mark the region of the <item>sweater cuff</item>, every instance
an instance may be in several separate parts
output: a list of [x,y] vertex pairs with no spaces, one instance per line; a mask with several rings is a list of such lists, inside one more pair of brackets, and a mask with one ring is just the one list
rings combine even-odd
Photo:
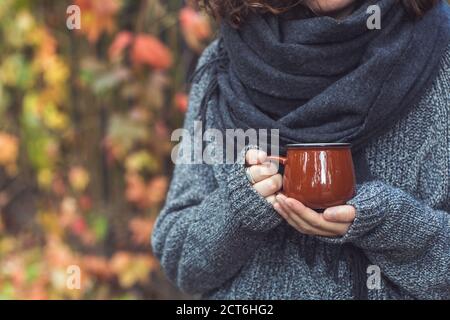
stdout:
[[321,240],[329,243],[340,244],[348,242],[353,242],[362,237],[381,224],[382,224],[385,219],[387,214],[393,210],[398,210],[393,206],[401,205],[393,203],[390,193],[386,191],[386,185],[379,181],[373,181],[357,186],[357,195],[346,203],[355,207],[356,211],[356,218],[345,235],[337,238],[332,238],[320,237]]
[[258,232],[266,232],[271,230],[278,226],[283,220],[280,216],[274,209],[272,205],[255,190],[249,181],[245,173],[245,165],[241,163],[237,163],[232,165],[227,181],[230,204],[234,216],[241,221],[243,226],[250,230]]

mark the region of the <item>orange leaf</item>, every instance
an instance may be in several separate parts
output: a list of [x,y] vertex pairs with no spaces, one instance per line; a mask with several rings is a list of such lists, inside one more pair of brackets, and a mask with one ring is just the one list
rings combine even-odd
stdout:
[[142,178],[138,175],[136,174],[127,174],[126,179],[127,186],[126,189],[126,198],[129,202],[137,204],[140,204],[145,201],[146,193],[146,185]]
[[100,1],[94,0],[76,0],[75,4],[79,6],[82,13],[81,17],[82,23],[81,33],[85,34],[91,43],[95,43],[103,32],[107,32],[111,33],[115,27],[115,18],[121,3],[117,0],[104,0]]
[[132,239],[135,244],[140,245],[149,245],[150,243],[150,237],[153,229],[154,221],[153,219],[137,218],[133,218],[129,223],[129,230],[131,231],[132,235]]
[[106,258],[97,256],[92,256],[88,255],[88,256],[83,257],[82,261],[83,269],[84,270],[89,273],[102,279],[107,279],[114,275],[113,274],[109,262]]
[[132,61],[136,64],[145,64],[150,66],[156,69],[168,69],[172,64],[172,55],[169,49],[162,43],[156,38],[150,35],[139,34],[135,39],[131,54]]
[[14,136],[10,135],[6,133],[0,132],[0,166],[10,167],[11,166],[15,166],[19,151],[19,139]]
[[210,37],[212,33],[210,24],[208,18],[204,15],[200,13],[189,7],[184,7],[180,12],[179,17],[182,31],[186,42],[190,48],[199,53],[204,49],[206,40]]
[[208,18],[204,15],[200,13],[189,7],[184,7],[180,12],[180,21],[183,31],[192,35],[199,40],[204,40],[211,36],[211,29]]
[[109,49],[109,57],[111,60],[115,60],[119,58],[125,48],[126,48],[132,43],[133,37],[132,33],[131,33],[127,31],[123,31],[123,32],[118,33]]
[[168,181],[167,177],[163,176],[153,178],[148,184],[147,189],[147,199],[148,205],[149,207],[157,205],[161,203],[165,198],[168,186]]
[[187,111],[188,107],[188,97],[186,94],[182,93],[177,93],[175,96],[175,104],[178,110],[179,110],[184,113]]

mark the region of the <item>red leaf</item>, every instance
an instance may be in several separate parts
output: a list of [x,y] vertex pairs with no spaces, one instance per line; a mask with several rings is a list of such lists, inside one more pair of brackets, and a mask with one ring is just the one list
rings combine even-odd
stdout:
[[91,197],[87,195],[84,195],[80,197],[79,202],[80,208],[84,211],[90,211],[88,210],[92,209],[92,201]]
[[85,220],[81,217],[78,217],[71,226],[71,229],[74,234],[78,236],[82,235],[87,229],[87,225]]

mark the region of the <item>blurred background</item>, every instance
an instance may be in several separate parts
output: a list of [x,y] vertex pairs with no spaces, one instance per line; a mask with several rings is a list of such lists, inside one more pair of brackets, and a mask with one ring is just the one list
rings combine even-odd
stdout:
[[[0,0],[0,299],[150,299],[183,298],[181,294],[165,281],[157,261],[151,254],[150,237],[155,219],[164,201],[172,170],[170,133],[181,126],[187,106],[188,79],[203,49],[214,37],[212,23],[188,1],[170,0]],[[81,30],[69,30],[65,22],[72,16],[65,11],[73,3],[81,9]],[[67,287],[68,268],[72,265],[79,266],[81,273],[81,288],[73,290]]]

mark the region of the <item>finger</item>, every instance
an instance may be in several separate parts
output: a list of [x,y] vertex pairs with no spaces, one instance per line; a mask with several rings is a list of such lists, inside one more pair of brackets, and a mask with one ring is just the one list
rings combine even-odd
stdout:
[[278,202],[279,202],[285,211],[290,214],[296,214],[293,208],[287,204],[286,200],[289,198],[284,195],[285,194],[279,193],[276,197]]
[[277,194],[276,197],[276,203],[274,206],[277,211],[287,220],[290,219],[289,214],[289,209],[284,206],[283,205],[282,201],[283,203],[282,197],[286,197],[285,196],[281,194]]
[[271,195],[271,196],[266,197],[266,201],[267,201],[272,204],[275,204],[276,202],[276,197],[275,195]]
[[275,202],[273,206],[274,206],[274,208],[285,220],[290,219],[287,213],[278,202]]
[[287,218],[288,223],[302,233],[308,235],[313,235],[329,237],[336,237],[338,234],[313,227],[306,222],[297,215],[290,213],[288,213],[288,220]]
[[301,232],[305,234],[312,235],[317,235],[331,237],[336,236],[337,234],[311,226],[310,224],[303,219],[290,208],[286,202],[287,197],[281,194],[277,195],[277,202],[282,210],[284,211],[287,216],[286,221],[287,219],[288,223]]
[[245,157],[246,163],[248,166],[261,164],[265,162],[267,158],[267,153],[263,151],[256,149],[251,149],[249,150],[248,150]]
[[290,216],[290,215],[282,205],[277,201],[274,205],[275,210],[285,219],[288,224],[298,231],[304,234],[313,234],[304,229],[295,222],[294,221]]
[[352,206],[348,205],[344,205],[342,206],[338,206],[326,209],[323,215],[326,221],[333,222],[350,223],[354,221],[356,216],[356,209]]
[[291,198],[289,198],[284,201],[291,210],[293,220],[296,216],[297,217],[301,218],[301,221],[305,221],[309,226],[327,233],[331,233],[336,235],[340,235],[345,234],[348,228],[348,224],[335,223],[326,221],[323,217],[323,215],[318,213],[311,209],[305,206],[300,202]]
[[255,182],[259,182],[268,178],[278,173],[278,169],[276,165],[271,162],[267,162],[259,165],[254,165],[249,167],[250,173],[253,178]]
[[280,193],[275,197],[277,198],[277,202],[279,202],[284,211],[288,214],[294,214],[293,210],[287,205],[286,201],[288,198],[284,195]]
[[258,193],[264,197],[268,197],[268,196],[276,194],[281,188],[282,186],[282,176],[279,174],[272,176],[253,185],[253,186]]

